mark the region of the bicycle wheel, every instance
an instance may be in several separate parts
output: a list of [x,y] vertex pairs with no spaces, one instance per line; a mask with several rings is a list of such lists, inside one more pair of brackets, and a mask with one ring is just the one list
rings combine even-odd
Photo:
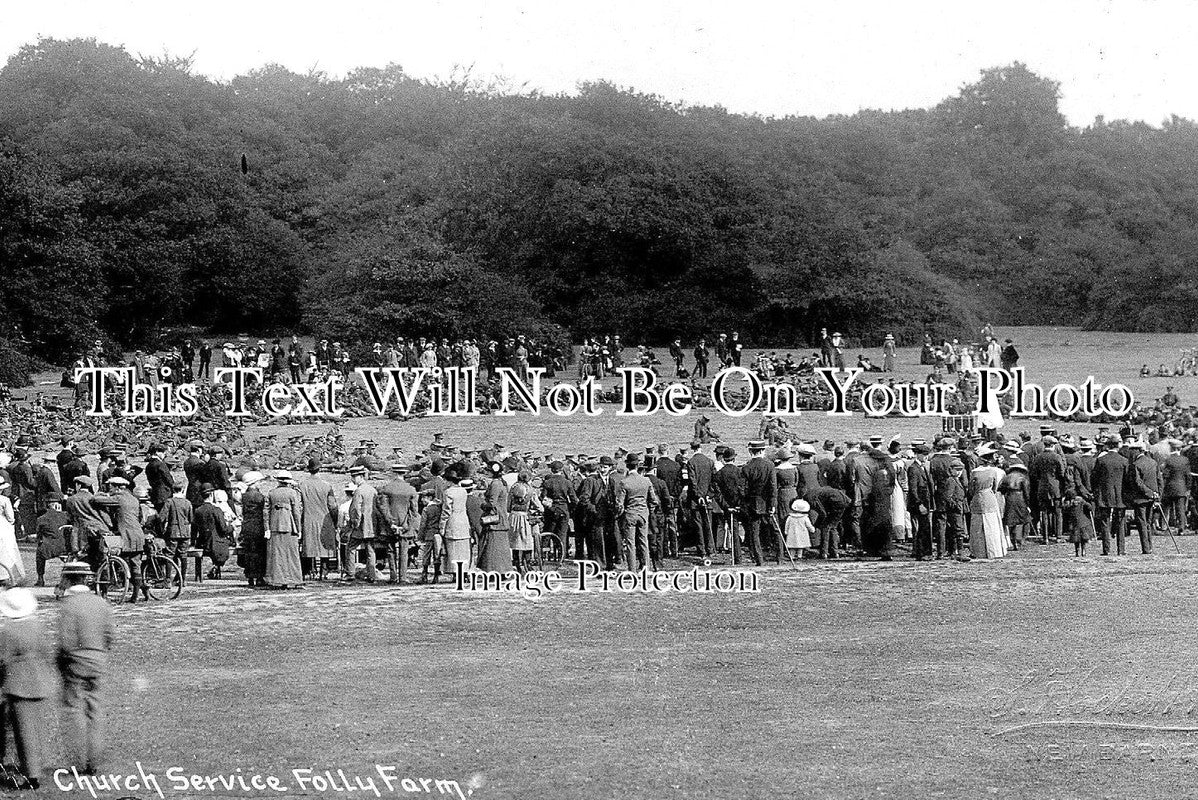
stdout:
[[150,597],[155,600],[166,600],[178,598],[183,588],[183,582],[181,572],[177,564],[173,560],[161,555],[153,555],[147,559],[142,568],[142,577],[144,585]]
[[126,562],[117,557],[107,557],[96,572],[96,588],[97,594],[111,603],[116,604],[124,603],[129,594],[130,578],[129,568]]

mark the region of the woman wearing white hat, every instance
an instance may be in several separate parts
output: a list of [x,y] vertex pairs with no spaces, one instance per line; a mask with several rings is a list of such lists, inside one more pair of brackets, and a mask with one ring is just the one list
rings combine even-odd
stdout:
[[15,536],[15,509],[7,493],[12,486],[4,475],[0,473],[0,585],[9,586],[19,584],[24,576],[24,567]]
[[970,505],[970,525],[969,538],[972,558],[1002,558],[1007,549],[1002,521],[1003,497],[997,490],[1006,474],[994,464],[996,448],[988,442],[978,447],[976,452],[981,461],[980,465],[973,469],[970,478],[968,494]]
[[[0,692],[3,696],[5,721],[12,726],[21,773],[31,788],[37,788],[44,768],[45,734],[43,721],[51,710],[44,708],[54,689],[54,663],[49,639],[33,615],[37,608],[36,598],[27,588],[15,587],[0,594],[0,613],[5,618],[0,633]],[[0,727],[6,738],[7,733]]]

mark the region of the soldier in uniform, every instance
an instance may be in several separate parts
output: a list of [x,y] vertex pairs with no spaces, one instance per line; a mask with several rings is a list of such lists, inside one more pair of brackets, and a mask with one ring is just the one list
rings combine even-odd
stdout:
[[141,571],[145,541],[138,500],[129,490],[130,484],[128,480],[120,476],[112,476],[108,482],[109,493],[95,496],[92,500],[93,505],[109,509],[112,513],[114,521],[114,534],[121,538],[121,550],[119,554],[129,564],[131,581],[133,590],[131,602],[136,603],[142,594],[147,601],[150,597],[143,583]]

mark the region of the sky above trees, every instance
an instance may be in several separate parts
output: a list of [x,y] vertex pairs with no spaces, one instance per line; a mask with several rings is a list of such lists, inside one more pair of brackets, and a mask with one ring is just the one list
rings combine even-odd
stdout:
[[301,73],[316,69],[338,78],[359,67],[398,64],[413,78],[447,78],[466,66],[480,77],[504,76],[510,88],[556,93],[577,91],[579,83],[599,80],[690,105],[719,105],[733,112],[771,116],[849,114],[865,109],[927,108],[974,80],[983,68],[1019,61],[1061,83],[1060,109],[1071,125],[1088,126],[1095,118],[1141,120],[1157,126],[1174,115],[1198,119],[1198,93],[1192,92],[1192,76],[1198,73],[1198,4],[1180,0],[1009,0],[1004,3],[856,1],[607,0],[602,3],[472,0],[344,0],[334,3],[217,0],[201,3],[174,3],[157,0],[47,0],[8,7],[0,31],[0,61],[42,35],[56,38],[93,37],[145,56],[193,56],[196,71],[222,81],[272,62]]

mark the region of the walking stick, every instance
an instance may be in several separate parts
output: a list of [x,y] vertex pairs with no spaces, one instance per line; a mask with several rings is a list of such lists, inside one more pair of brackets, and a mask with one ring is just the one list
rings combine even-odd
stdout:
[[1173,533],[1172,528],[1168,523],[1162,504],[1158,501],[1154,501],[1150,522],[1150,526],[1155,527],[1152,522],[1158,515],[1164,525],[1164,529],[1169,535],[1173,544],[1176,553],[1180,555],[1180,550],[1176,541],[1176,537]]
[[[772,529],[778,537],[780,550],[785,552],[793,569],[798,569],[793,557],[786,546],[785,538],[778,521],[775,515],[771,513],[769,517]],[[780,556],[777,563],[781,564]]]

